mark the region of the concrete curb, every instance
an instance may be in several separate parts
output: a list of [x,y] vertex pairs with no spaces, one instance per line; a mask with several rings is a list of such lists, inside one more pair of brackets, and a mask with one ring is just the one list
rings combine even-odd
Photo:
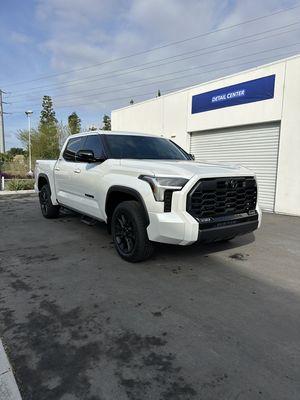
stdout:
[[24,195],[25,194],[34,194],[35,192],[35,190],[25,190],[11,191],[3,190],[5,191],[0,191],[0,195],[4,196],[9,195],[15,195],[20,194]]
[[22,400],[17,384],[14,377],[13,372],[1,340],[0,338],[0,400]]

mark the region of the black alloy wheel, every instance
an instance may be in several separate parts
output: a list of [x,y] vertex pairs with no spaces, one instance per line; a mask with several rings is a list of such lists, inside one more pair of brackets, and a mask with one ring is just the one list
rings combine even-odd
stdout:
[[44,217],[47,218],[52,219],[50,218],[55,218],[59,215],[59,211],[60,207],[56,205],[53,205],[52,201],[51,200],[51,193],[50,188],[48,184],[46,184],[40,189],[39,194],[39,198],[41,210]]
[[117,214],[115,222],[115,239],[118,246],[121,251],[125,254],[129,254],[133,251],[136,244],[136,234],[134,229],[133,222],[127,214],[123,210]]
[[47,214],[48,200],[48,195],[46,190],[41,190],[39,194],[40,205],[43,216]]
[[116,250],[123,259],[130,262],[137,262],[145,260],[151,256],[153,252],[153,245],[149,240],[147,233],[147,219],[145,210],[141,204],[137,201],[129,200],[120,203],[113,212],[111,224],[112,235]]

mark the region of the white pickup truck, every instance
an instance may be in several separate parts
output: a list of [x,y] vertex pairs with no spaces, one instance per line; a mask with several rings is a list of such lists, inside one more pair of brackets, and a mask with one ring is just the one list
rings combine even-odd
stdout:
[[154,242],[182,245],[189,245],[198,241],[209,242],[229,240],[236,236],[252,232],[260,226],[261,213],[257,203],[257,184],[253,172],[239,165],[225,165],[194,161],[192,156],[171,141],[158,136],[133,133],[95,131],[70,136],[66,141],[57,160],[38,160],[36,164],[35,177],[35,189],[39,194],[42,215],[47,218],[59,217],[60,206],[107,223],[117,251],[122,258],[128,261],[137,262],[146,259],[152,254]]

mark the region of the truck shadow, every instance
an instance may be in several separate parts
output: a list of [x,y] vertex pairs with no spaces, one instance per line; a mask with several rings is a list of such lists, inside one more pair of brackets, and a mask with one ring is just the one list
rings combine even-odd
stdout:
[[[251,244],[255,241],[255,235],[251,233],[245,235],[239,236],[229,241],[208,243],[198,242],[187,246],[175,245],[159,243],[155,243],[155,250],[154,254],[149,261],[161,258],[167,258],[170,260],[175,260],[179,258],[187,261],[196,257],[204,257],[208,255],[228,250],[237,250],[241,247]],[[108,243],[112,243],[112,238],[108,231],[105,223],[87,218],[86,220],[82,215],[67,209],[62,209],[59,221],[70,222],[70,219],[77,223],[84,222],[84,224],[94,228],[97,232],[106,237]],[[235,257],[242,260],[244,256],[242,253],[236,252]]]
[[[242,247],[250,244],[255,241],[255,235],[252,233],[241,236],[238,236],[230,241],[224,242],[203,243],[199,242],[193,244],[189,246],[185,246],[164,244],[158,243],[155,245],[156,249],[156,253],[160,256],[167,257],[171,260],[180,257],[180,258],[184,257],[185,260],[191,259],[197,257],[206,256],[210,254],[213,254],[227,250],[237,250]],[[242,258],[242,254],[240,257]]]

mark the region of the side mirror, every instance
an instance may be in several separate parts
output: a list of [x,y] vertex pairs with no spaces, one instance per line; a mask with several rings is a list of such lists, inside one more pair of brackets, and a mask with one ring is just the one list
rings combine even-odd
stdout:
[[189,154],[189,155],[191,159],[191,160],[195,160],[195,158],[194,154]]
[[94,152],[91,150],[79,150],[76,154],[76,161],[83,162],[92,163],[96,161],[94,156]]

